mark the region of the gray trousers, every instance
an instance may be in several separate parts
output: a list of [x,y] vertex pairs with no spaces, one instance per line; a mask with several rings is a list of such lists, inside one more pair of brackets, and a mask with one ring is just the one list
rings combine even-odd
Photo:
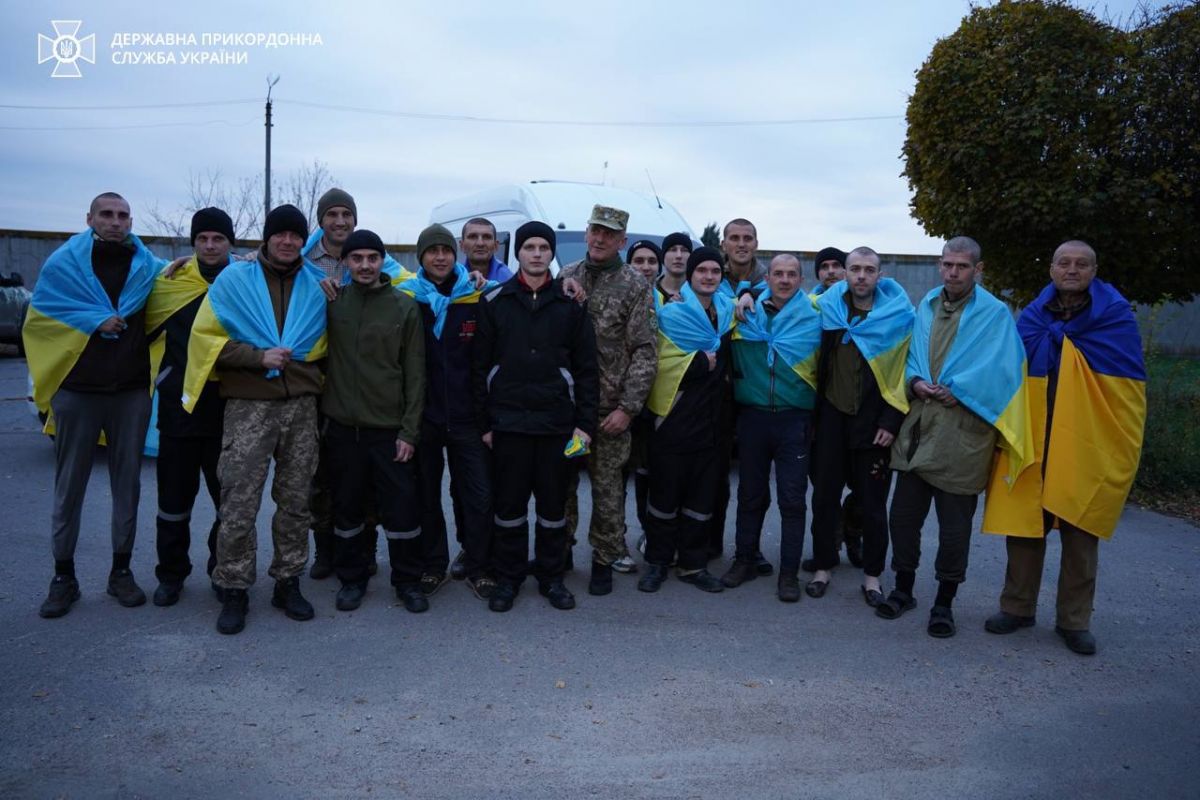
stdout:
[[56,428],[55,439],[56,470],[52,519],[52,550],[56,561],[73,560],[79,534],[82,508],[100,432],[105,434],[112,504],[111,531],[113,553],[131,553],[135,539],[140,488],[141,459],[151,410],[151,400],[147,388],[113,393],[83,393],[60,389],[50,400]]

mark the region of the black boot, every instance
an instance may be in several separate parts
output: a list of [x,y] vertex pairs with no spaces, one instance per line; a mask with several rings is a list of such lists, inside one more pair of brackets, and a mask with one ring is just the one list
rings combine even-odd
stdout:
[[51,582],[47,598],[40,607],[39,615],[44,618],[55,618],[63,616],[68,613],[72,604],[80,598],[79,584],[74,576],[56,575]]
[[298,575],[282,580],[276,581],[271,603],[274,607],[284,610],[286,616],[293,620],[304,621],[311,620],[316,615],[313,606],[303,597],[300,588]]
[[657,592],[668,577],[669,573],[669,567],[665,565],[653,564],[648,563],[647,568],[645,573],[638,582],[637,587],[639,591],[651,593]]
[[248,592],[244,589],[231,589],[223,589],[223,602],[222,609],[217,622],[217,630],[224,635],[237,634],[243,630],[248,609]]
[[783,602],[793,603],[799,601],[801,596],[800,586],[797,573],[794,569],[790,570],[781,569],[777,585],[777,595],[779,600]]
[[731,588],[735,588],[747,581],[755,579],[758,575],[755,561],[745,560],[735,560],[728,571],[721,577],[720,582],[725,586]]
[[588,589],[589,594],[597,596],[607,595],[611,593],[613,586],[613,570],[611,565],[603,564],[593,561]]

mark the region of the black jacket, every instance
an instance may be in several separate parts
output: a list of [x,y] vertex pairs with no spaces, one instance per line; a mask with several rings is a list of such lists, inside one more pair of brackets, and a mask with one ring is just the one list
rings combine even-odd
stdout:
[[171,315],[159,329],[165,337],[165,348],[157,379],[158,412],[157,427],[162,434],[178,437],[222,437],[225,399],[220,397],[219,382],[211,381],[206,383],[193,411],[190,415],[183,409],[181,398],[192,324],[205,296],[200,296]]
[[598,423],[599,385],[595,335],[586,307],[563,294],[560,281],[555,281],[536,292],[529,290],[518,275],[487,294],[480,307],[473,356],[473,398],[481,430],[538,435],[570,435],[575,427],[593,436]]
[[431,425],[445,429],[465,427],[476,428],[479,422],[472,397],[472,356],[482,299],[477,303],[462,303],[448,305],[441,338],[436,337],[433,332],[435,317],[429,305],[420,304],[424,326],[426,370],[426,397],[424,420]]
[[722,423],[722,408],[730,383],[731,344],[732,332],[728,332],[722,339],[717,355],[717,365],[712,371],[708,370],[708,359],[704,353],[697,353],[683,377],[675,402],[667,416],[660,421],[656,419],[652,447],[663,452],[678,453],[689,453],[717,448],[719,427]]
[[[883,398],[873,373],[864,358],[860,368],[860,391],[859,412],[847,422],[848,435],[847,446],[853,449],[863,449],[873,447],[873,441],[879,428],[897,434],[906,415],[887,403]],[[817,399],[813,424],[819,426],[821,415],[841,413],[826,398],[832,352],[841,342],[846,329],[822,331],[817,372]]]

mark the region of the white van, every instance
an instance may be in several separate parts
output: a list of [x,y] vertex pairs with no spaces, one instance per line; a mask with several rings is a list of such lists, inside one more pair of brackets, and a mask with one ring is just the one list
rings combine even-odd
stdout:
[[516,256],[510,245],[514,231],[530,219],[545,222],[555,230],[557,240],[556,259],[551,268],[556,275],[560,267],[583,258],[585,254],[584,231],[594,205],[603,205],[626,210],[630,215],[627,230],[628,243],[645,238],[660,244],[663,238],[673,232],[684,232],[697,240],[691,228],[674,207],[656,198],[628,190],[595,184],[563,181],[543,180],[487,190],[439,205],[431,211],[430,222],[444,225],[458,238],[466,221],[476,217],[488,218],[496,227],[500,246],[496,257],[507,264],[515,274],[518,267]]

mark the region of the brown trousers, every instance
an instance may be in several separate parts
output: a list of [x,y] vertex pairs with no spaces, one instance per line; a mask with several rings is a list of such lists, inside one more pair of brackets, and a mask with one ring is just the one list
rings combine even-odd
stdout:
[[[1059,526],[1062,549],[1057,594],[1056,625],[1066,630],[1088,630],[1092,613],[1098,562],[1099,538],[1060,520]],[[1035,616],[1041,583],[1046,549],[1046,538],[1029,538],[1008,536],[1006,540],[1008,559],[1005,583],[1000,600],[1001,610],[1019,616]]]

